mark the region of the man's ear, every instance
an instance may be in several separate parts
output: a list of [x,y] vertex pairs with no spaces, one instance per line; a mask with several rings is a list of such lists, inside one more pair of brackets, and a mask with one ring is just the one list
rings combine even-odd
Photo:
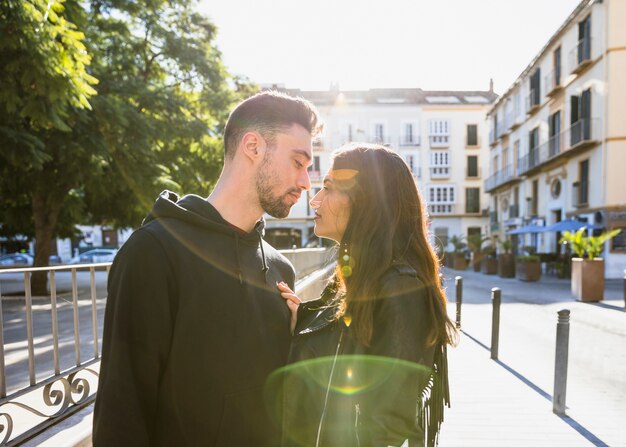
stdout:
[[254,162],[254,161],[262,159],[265,148],[265,141],[258,132],[250,131],[245,134],[242,138],[241,143],[241,149],[244,156],[247,159]]

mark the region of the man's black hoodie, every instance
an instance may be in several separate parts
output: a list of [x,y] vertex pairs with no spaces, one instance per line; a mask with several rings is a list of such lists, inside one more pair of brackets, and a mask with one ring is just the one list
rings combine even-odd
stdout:
[[290,339],[288,310],[276,287],[276,281],[284,281],[294,288],[294,269],[286,259],[262,239],[263,221],[259,221],[251,233],[245,234],[225,221],[214,207],[201,197],[190,195],[179,200],[175,194],[165,191],[159,198],[144,223],[121,248],[110,270],[104,328],[102,359],[94,419],[93,446],[275,446],[279,429],[263,403],[263,388],[268,375],[286,363]]

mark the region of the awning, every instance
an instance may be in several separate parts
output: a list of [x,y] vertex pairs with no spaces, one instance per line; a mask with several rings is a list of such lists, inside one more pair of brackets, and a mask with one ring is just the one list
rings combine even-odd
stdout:
[[605,228],[603,226],[591,224],[572,219],[566,219],[549,226],[545,227],[544,231],[553,232],[562,232],[567,231],[574,232],[584,227],[590,230]]
[[506,234],[511,235],[521,234],[534,233],[540,233],[545,231],[546,227],[542,226],[532,225],[527,225],[507,232]]

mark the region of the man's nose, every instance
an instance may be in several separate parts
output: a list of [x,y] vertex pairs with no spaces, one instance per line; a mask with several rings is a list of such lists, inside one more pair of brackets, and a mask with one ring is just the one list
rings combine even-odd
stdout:
[[307,191],[311,189],[311,183],[308,170],[304,170],[303,174],[300,175],[298,179],[298,187],[302,189]]

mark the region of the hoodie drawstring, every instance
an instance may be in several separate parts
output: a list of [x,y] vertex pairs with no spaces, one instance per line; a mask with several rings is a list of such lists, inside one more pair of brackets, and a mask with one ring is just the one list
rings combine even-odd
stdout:
[[241,262],[239,244],[239,236],[237,232],[235,232],[236,251],[236,255],[238,274],[239,281],[242,286],[243,284],[243,275],[241,269]]
[[257,233],[261,250],[262,264],[262,271],[264,274],[266,276],[269,269],[267,265],[266,259],[263,246],[263,242],[261,234],[258,230]]

